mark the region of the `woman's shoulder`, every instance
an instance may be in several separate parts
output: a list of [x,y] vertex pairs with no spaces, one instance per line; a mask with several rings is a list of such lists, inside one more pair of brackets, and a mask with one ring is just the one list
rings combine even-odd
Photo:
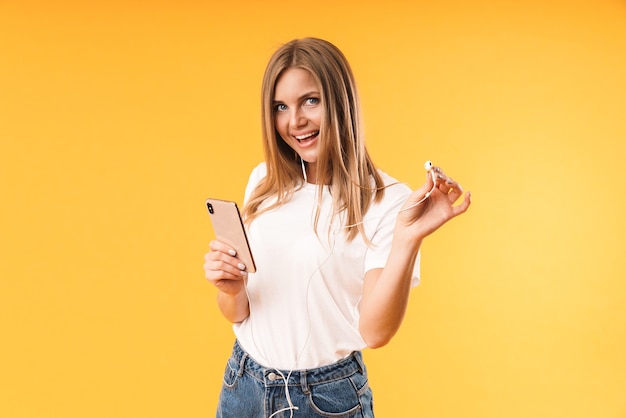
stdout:
[[266,176],[267,172],[267,166],[265,162],[259,162],[252,170],[250,176],[252,178],[256,178],[259,180]]
[[245,192],[244,200],[247,201],[249,197],[254,189],[258,184],[267,174],[267,167],[265,162],[261,162],[254,167],[250,173],[248,181]]
[[405,197],[409,195],[412,191],[410,187],[405,183],[399,180],[380,169],[377,170],[383,182],[385,189],[385,195],[389,194],[389,196],[398,197]]
[[[380,169],[376,169],[383,183],[383,188],[382,190],[383,196],[381,200],[376,200],[372,202],[370,207],[368,210],[369,216],[377,217],[387,213],[396,211],[401,207],[412,192],[411,188],[405,183],[399,180]],[[371,186],[375,186],[374,182]]]

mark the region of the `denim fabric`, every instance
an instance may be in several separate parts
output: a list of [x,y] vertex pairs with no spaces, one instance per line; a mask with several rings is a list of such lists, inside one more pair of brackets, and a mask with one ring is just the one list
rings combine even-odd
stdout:
[[[232,354],[227,363],[217,411],[217,418],[297,418],[318,417],[373,418],[373,408],[372,393],[368,383],[367,373],[360,352],[355,352],[347,358],[331,365],[307,370],[289,371],[266,368],[256,362],[235,342]],[[293,407],[290,409],[289,398]]]

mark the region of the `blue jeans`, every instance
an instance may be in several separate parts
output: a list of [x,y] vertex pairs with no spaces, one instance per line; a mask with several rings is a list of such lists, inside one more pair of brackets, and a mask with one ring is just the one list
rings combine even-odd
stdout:
[[217,411],[217,418],[284,418],[295,417],[299,418],[314,417],[373,418],[373,407],[372,392],[368,382],[367,374],[360,352],[355,352],[345,359],[331,365],[313,369],[293,371],[270,369],[264,367],[256,362],[235,342],[232,354],[227,363]]

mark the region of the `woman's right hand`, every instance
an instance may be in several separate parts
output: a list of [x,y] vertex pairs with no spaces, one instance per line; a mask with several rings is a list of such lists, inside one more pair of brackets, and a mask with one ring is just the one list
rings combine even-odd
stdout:
[[209,246],[211,251],[206,254],[204,263],[205,277],[220,291],[232,296],[240,294],[244,289],[245,283],[243,279],[246,277],[245,265],[236,257],[236,251],[232,248],[220,241],[215,240],[210,242]]

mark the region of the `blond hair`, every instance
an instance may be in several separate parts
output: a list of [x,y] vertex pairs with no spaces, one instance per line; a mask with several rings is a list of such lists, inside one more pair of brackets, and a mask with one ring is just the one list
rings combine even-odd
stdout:
[[[353,73],[343,53],[330,42],[315,38],[295,39],[281,47],[271,57],[264,74],[262,85],[262,126],[267,175],[255,188],[243,209],[243,215],[248,223],[264,212],[275,208],[289,200],[295,191],[304,186],[299,156],[277,133],[275,125],[275,112],[273,104],[276,82],[286,69],[297,68],[307,70],[315,79],[320,89],[322,105],[324,109],[320,129],[320,154],[317,161],[317,180],[329,187],[333,201],[333,216],[344,212],[348,240],[353,240],[359,232],[369,244],[361,222],[372,202],[379,202],[384,196],[384,183],[366,149],[363,134],[360,105]],[[320,205],[318,205],[314,226],[317,233]],[[272,204],[261,206],[268,198],[274,198]],[[319,187],[318,199],[321,203],[323,187]]]

